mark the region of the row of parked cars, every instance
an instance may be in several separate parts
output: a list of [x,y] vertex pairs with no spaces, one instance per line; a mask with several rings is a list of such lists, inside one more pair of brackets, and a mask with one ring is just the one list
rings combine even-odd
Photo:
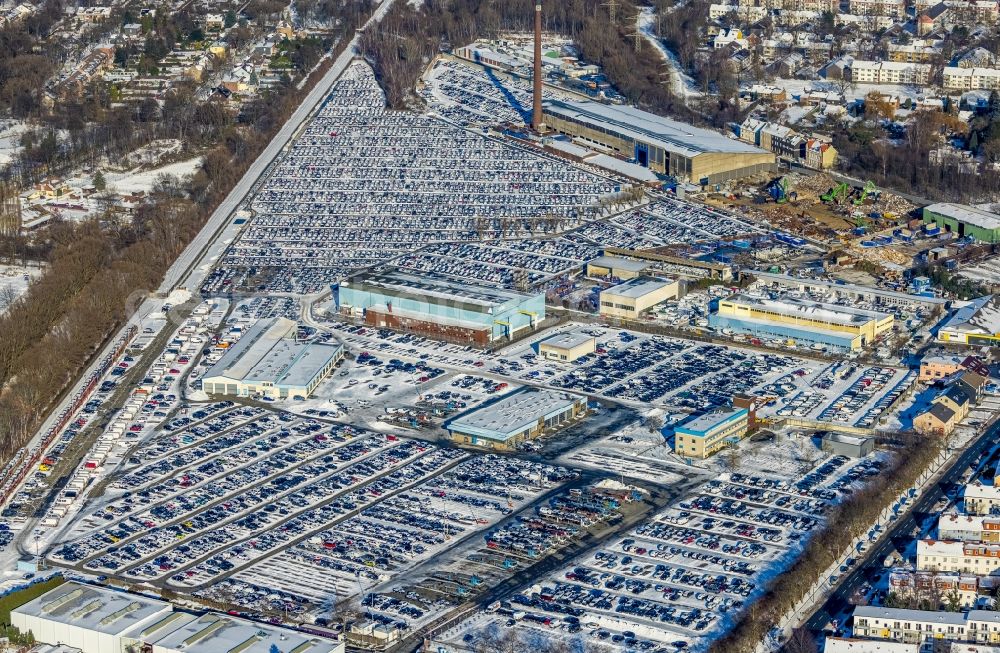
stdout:
[[573,224],[594,213],[599,199],[615,191],[613,182],[552,158],[473,133],[430,117],[386,110],[383,97],[370,67],[360,62],[349,67],[335,85],[316,117],[310,122],[253,200],[254,218],[228,250],[204,289],[210,292],[223,291],[235,281],[249,278],[239,271],[254,270],[255,290],[315,293],[347,270],[372,265],[433,243],[448,241],[479,241],[485,237],[535,235],[535,230],[554,229],[553,217]]
[[834,457],[820,465],[809,479],[811,487],[761,473],[725,473],[704,483],[693,495],[681,499],[655,517],[636,526],[623,537],[596,550],[591,555],[546,578],[539,589],[521,597],[524,609],[560,622],[565,614],[573,615],[590,636],[616,643],[628,650],[638,650],[643,639],[634,633],[658,633],[648,640],[654,650],[676,650],[675,641],[693,646],[707,641],[731,621],[723,615],[744,609],[761,592],[760,576],[779,572],[806,538],[819,525],[840,492],[830,489],[835,483],[861,484],[868,472],[879,467],[878,462],[867,458],[848,468],[845,459]]

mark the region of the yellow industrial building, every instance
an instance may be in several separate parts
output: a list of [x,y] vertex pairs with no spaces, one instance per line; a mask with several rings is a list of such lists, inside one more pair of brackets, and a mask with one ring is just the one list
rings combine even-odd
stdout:
[[852,351],[870,344],[893,328],[893,315],[846,306],[791,299],[773,300],[745,295],[738,295],[719,302],[718,311],[710,316],[710,324],[715,327],[763,337],[776,338]]
[[744,408],[725,407],[694,417],[675,427],[674,451],[677,455],[689,458],[705,459],[727,446],[737,443],[746,435],[749,423],[749,411]]
[[567,362],[571,362],[596,351],[596,338],[583,333],[570,332],[553,336],[544,340],[539,343],[539,353],[543,359]]
[[699,128],[627,106],[607,105],[587,100],[577,101],[550,100],[542,104],[545,127],[570,137],[582,144],[615,154],[661,174],[704,185],[719,183],[777,169],[775,154],[715,131]]
[[627,319],[637,319],[641,313],[661,303],[678,297],[680,288],[678,280],[649,277],[637,277],[607,289],[600,293],[600,316]]

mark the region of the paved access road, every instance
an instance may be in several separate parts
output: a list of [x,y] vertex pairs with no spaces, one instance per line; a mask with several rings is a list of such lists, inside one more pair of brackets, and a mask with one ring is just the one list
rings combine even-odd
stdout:
[[851,609],[850,599],[857,589],[866,582],[870,582],[878,575],[886,573],[883,561],[897,548],[903,551],[913,538],[912,533],[919,525],[917,519],[935,511],[935,505],[945,494],[945,490],[956,483],[967,469],[984,453],[997,443],[1000,435],[1000,420],[991,426],[957,457],[933,486],[928,487],[905,517],[896,521],[889,529],[878,545],[866,552],[856,567],[843,578],[840,584],[823,605],[805,621],[805,626],[817,637],[827,626],[831,619]]

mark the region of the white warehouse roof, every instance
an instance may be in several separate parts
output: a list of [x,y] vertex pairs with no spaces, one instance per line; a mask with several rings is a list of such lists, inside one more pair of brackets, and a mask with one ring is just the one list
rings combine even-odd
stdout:
[[152,632],[142,638],[143,642],[153,644],[157,650],[166,653],[271,653],[273,645],[282,653],[336,653],[342,650],[341,643],[277,626],[245,620],[218,613],[208,613],[199,617],[189,614],[183,614],[183,618],[166,625],[163,633]]
[[927,206],[924,210],[957,220],[961,222],[985,229],[1000,229],[1000,215],[973,206],[951,203],[936,203]]
[[[126,645],[149,644],[162,653],[271,653],[273,645],[284,653],[344,653],[344,643],[279,626],[251,621],[213,612],[198,615],[174,609],[170,603],[131,593],[70,581],[12,611],[13,623],[40,628],[34,631],[38,640],[55,645],[55,640],[88,653],[97,650],[124,650]],[[98,634],[104,637],[99,645]]]
[[579,402],[586,401],[583,397],[566,392],[542,389],[523,389],[510,393],[494,402],[455,418],[445,426],[449,431],[495,439],[506,440],[536,425],[540,419],[546,419],[564,412]]
[[743,141],[729,138],[722,133],[697,127],[631,107],[606,105],[590,101],[572,101],[550,100],[544,103],[544,112],[564,116],[577,122],[603,125],[624,136],[640,141],[656,145],[668,151],[691,157],[706,153],[763,154],[768,153]]
[[649,277],[637,277],[602,291],[602,295],[625,297],[635,299],[639,298],[662,289],[676,282],[675,281]]
[[797,318],[820,320],[824,322],[849,326],[853,326],[865,324],[873,320],[883,320],[891,314],[862,309],[855,307],[836,304],[828,304],[806,300],[788,299],[774,300],[742,294],[738,294],[724,301],[739,305],[753,306],[770,313]]
[[538,344],[542,345],[564,349],[572,349],[578,346],[586,343],[595,341],[595,337],[579,332],[569,332],[552,336],[542,341]]
[[296,387],[308,385],[323,368],[340,354],[343,346],[318,343],[301,343],[294,340],[296,324],[285,318],[275,318],[257,322],[233,345],[205,375],[205,380],[222,378],[249,383],[271,382],[275,385]]
[[12,611],[17,614],[46,620],[98,633],[117,636],[153,618],[167,615],[172,609],[169,603],[142,596],[74,582],[67,582]]

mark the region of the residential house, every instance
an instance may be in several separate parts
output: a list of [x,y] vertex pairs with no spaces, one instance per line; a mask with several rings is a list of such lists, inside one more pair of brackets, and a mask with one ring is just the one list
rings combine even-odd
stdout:
[[917,570],[957,573],[971,573],[987,577],[1000,569],[1000,545],[989,543],[922,539],[917,541],[917,553],[916,562]]
[[954,383],[960,389],[970,398],[972,405],[975,405],[982,400],[988,378],[971,371],[964,371],[959,373]]
[[760,130],[760,147],[770,151],[783,158],[797,160],[805,158],[805,151],[806,139],[789,127],[773,123],[769,123]]
[[760,146],[761,140],[761,130],[768,124],[767,121],[755,118],[751,116],[746,118],[743,123],[739,126],[738,133],[739,139],[752,144],[756,146]]
[[922,13],[918,17],[918,35],[921,36],[928,34],[936,30],[945,29],[949,26],[950,14],[950,6],[944,2],[939,2]]
[[1000,60],[990,51],[982,47],[975,47],[970,50],[958,58],[956,62],[957,67],[962,68],[989,68],[996,67]]
[[772,104],[779,104],[787,101],[787,94],[784,88],[776,86],[771,86],[760,84],[755,84],[750,87],[749,94],[751,99],[757,101],[763,101]]
[[782,58],[782,59],[775,63],[774,68],[777,74],[782,77],[794,77],[806,64],[805,57],[801,54],[796,52],[792,52]]
[[734,28],[723,30],[714,38],[713,43],[714,49],[721,49],[731,45],[735,45],[742,49],[746,49],[749,43],[740,29]]
[[962,497],[965,512],[971,515],[988,515],[1000,513],[1000,487],[990,484],[989,485],[976,481],[965,486]]
[[914,418],[913,423],[914,428],[917,432],[925,434],[931,434],[943,436],[950,434],[958,424],[959,420],[956,412],[949,407],[943,404],[935,402],[931,405],[929,409]]
[[805,154],[805,165],[808,167],[821,170],[831,169],[835,166],[837,159],[837,149],[829,142],[814,138],[807,140]]
[[976,607],[982,597],[991,595],[995,589],[996,579],[989,577],[981,578],[975,574],[943,573],[924,571],[913,572],[905,569],[894,569],[889,573],[888,590],[899,597],[911,597],[927,599],[936,598],[940,608],[954,595],[960,607],[969,608]]
[[112,9],[110,6],[106,7],[100,7],[92,6],[90,7],[78,7],[76,14],[77,18],[86,23],[99,23],[110,18]]
[[220,31],[224,29],[225,23],[224,14],[210,13],[205,16],[205,29],[208,31]]

